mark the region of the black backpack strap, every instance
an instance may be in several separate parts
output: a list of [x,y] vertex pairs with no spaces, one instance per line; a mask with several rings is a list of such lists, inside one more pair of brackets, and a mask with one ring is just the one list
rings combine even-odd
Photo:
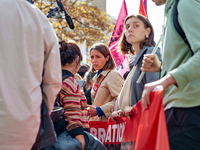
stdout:
[[65,75],[63,76],[62,77],[62,81],[63,81],[67,78],[71,76],[69,75]]
[[194,54],[189,43],[185,34],[180,25],[178,21],[178,12],[177,7],[179,0],[177,0],[175,6],[173,14],[173,20],[174,26],[177,31],[184,41],[188,46],[192,53],[192,56]]
[[[55,100],[54,107],[60,107],[60,96],[58,92],[56,99]],[[62,81],[63,81],[67,78],[71,76],[69,75],[65,75],[63,76],[62,77]]]

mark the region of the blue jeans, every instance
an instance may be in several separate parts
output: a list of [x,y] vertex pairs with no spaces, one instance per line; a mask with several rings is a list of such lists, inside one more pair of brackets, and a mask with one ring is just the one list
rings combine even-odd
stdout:
[[[42,150],[82,150],[82,146],[81,142],[80,142],[75,138],[74,138],[70,135],[68,131],[64,131],[64,132],[60,134],[57,138],[57,142],[52,145],[45,148]],[[94,138],[91,134],[86,131],[84,131],[85,145],[85,150],[106,150],[105,146],[97,139]]]

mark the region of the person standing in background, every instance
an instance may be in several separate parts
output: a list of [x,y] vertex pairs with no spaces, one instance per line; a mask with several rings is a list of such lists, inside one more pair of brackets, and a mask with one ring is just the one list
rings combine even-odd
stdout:
[[[0,0],[0,47],[1,51],[0,60],[0,118],[0,149],[5,150],[30,150],[35,142],[39,128],[41,119],[40,116],[42,99],[44,99],[50,115],[53,108],[56,96],[61,88],[61,69],[59,53],[59,46],[57,38],[52,26],[46,17],[41,11],[26,0]],[[41,85],[42,83],[43,91],[41,91]]]
[[76,80],[84,80],[84,76],[86,72],[90,69],[89,65],[85,64],[81,64],[80,69],[78,71],[75,75]]
[[80,68],[77,73],[81,76],[82,79],[84,79],[85,74],[90,68],[90,66],[86,64],[81,64]]
[[97,73],[93,73],[90,71],[88,72],[86,72],[85,77],[86,83],[85,81],[85,86],[83,88],[87,101],[88,106],[89,105],[92,105],[92,101],[91,94],[92,87],[94,82],[93,79],[96,74]]

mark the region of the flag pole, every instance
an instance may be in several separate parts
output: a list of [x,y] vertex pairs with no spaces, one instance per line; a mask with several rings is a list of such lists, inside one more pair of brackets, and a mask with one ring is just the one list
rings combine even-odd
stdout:
[[[158,42],[154,48],[151,54],[155,54],[158,48],[158,46],[163,39],[164,35],[164,31],[160,38]],[[142,72],[139,77],[137,81],[136,82],[136,83],[140,83],[143,78],[145,74],[146,73],[142,71]]]

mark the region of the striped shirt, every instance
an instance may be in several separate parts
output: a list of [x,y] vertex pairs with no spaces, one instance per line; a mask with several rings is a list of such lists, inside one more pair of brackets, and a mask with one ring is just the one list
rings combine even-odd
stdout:
[[89,127],[89,125],[87,119],[87,101],[85,97],[84,93],[80,88],[77,82],[72,73],[66,70],[64,70],[62,71],[63,75],[71,75],[64,79],[63,81],[62,88],[59,94],[60,94],[60,102],[64,109],[65,120],[67,121],[67,128],[66,126],[67,131],[71,132],[71,135],[75,137],[76,135],[83,134],[83,129],[88,129]]

